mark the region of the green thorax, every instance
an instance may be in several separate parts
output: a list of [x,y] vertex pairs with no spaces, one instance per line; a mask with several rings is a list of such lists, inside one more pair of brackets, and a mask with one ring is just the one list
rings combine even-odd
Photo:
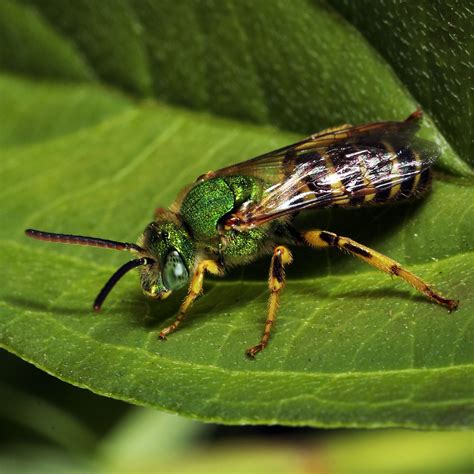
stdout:
[[260,201],[264,185],[258,178],[243,176],[223,176],[202,181],[195,185],[185,196],[180,208],[179,213],[188,225],[195,239],[202,242],[210,242],[219,237],[218,226],[222,219],[246,201]]

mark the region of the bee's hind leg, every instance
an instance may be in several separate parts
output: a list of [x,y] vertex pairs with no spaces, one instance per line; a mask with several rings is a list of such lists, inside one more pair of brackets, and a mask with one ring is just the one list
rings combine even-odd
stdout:
[[268,284],[269,284],[270,294],[268,306],[268,314],[263,333],[260,343],[248,349],[246,352],[249,357],[254,358],[257,353],[261,351],[267,346],[271,329],[274,323],[279,304],[280,291],[285,287],[285,278],[284,265],[291,263],[292,259],[291,251],[284,246],[277,246],[274,250],[270,268]]
[[312,230],[301,233],[305,241],[311,246],[319,248],[335,247],[346,251],[362,260],[372,266],[388,274],[400,277],[419,291],[435,302],[448,308],[449,311],[455,310],[458,305],[458,301],[445,298],[437,292],[429,285],[416,275],[405,269],[396,261],[349,238],[341,236],[334,233],[320,230]]

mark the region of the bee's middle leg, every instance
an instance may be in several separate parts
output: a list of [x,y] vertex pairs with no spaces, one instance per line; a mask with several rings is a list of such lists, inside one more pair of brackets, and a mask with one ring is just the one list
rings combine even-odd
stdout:
[[285,287],[285,278],[284,265],[292,263],[292,256],[290,250],[284,246],[277,246],[274,250],[270,268],[268,284],[269,284],[270,294],[268,308],[268,314],[263,333],[260,343],[248,349],[246,353],[249,357],[254,358],[257,353],[261,351],[267,346],[271,329],[274,323],[279,304],[280,291]]

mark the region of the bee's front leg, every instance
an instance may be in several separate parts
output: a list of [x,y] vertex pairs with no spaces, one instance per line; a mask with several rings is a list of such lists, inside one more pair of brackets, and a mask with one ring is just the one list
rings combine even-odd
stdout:
[[267,346],[271,329],[274,323],[279,304],[280,291],[285,287],[285,278],[284,265],[292,263],[292,256],[290,250],[283,246],[277,246],[274,250],[270,268],[268,284],[269,282],[270,295],[268,309],[268,314],[263,333],[260,343],[255,346],[248,349],[246,353],[249,357],[254,358],[257,353],[261,351]]
[[164,340],[168,334],[174,332],[184,319],[188,310],[198,296],[202,293],[203,287],[204,275],[206,271],[215,275],[222,275],[222,268],[213,260],[202,260],[197,266],[190,283],[187,294],[180,307],[176,320],[169,326],[165,328],[160,332],[159,337]]

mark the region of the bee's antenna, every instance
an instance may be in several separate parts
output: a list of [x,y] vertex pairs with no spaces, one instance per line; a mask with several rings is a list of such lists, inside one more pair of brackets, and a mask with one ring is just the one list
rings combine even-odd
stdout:
[[105,299],[110,292],[119,280],[129,271],[139,266],[147,265],[151,265],[157,262],[151,258],[145,257],[140,258],[132,260],[126,263],[119,268],[110,278],[106,283],[97,296],[94,302],[93,307],[94,311],[99,311]]
[[84,236],[46,232],[33,229],[28,229],[24,231],[27,236],[40,240],[68,244],[73,244],[113,249],[120,250],[135,251],[142,254],[146,251],[141,247],[133,243],[127,243],[98,238]]

